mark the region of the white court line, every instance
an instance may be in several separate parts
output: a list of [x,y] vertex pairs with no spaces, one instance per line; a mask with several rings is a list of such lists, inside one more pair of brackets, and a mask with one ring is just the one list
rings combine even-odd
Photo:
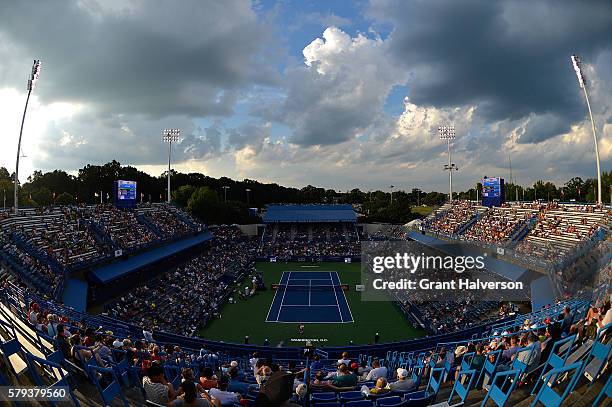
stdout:
[[[277,317],[276,321],[277,323],[279,318],[282,310],[283,305],[286,292],[287,292],[287,287],[285,287],[283,291],[283,297],[282,295],[281,303]],[[289,272],[287,282],[290,281],[291,277],[291,272]]]
[[[273,300],[270,306],[268,313],[266,317],[266,321],[264,322],[276,322],[274,321],[269,318],[276,300],[276,296],[278,295],[278,290],[277,290],[274,295]],[[278,321],[278,314],[280,314],[280,308],[282,307],[282,303],[281,305],[278,312],[276,321],[277,323]],[[282,282],[282,277],[281,280]]]
[[[350,314],[351,321],[346,321],[349,322],[354,322],[354,320],[351,309],[345,294],[344,295],[344,291],[342,294],[344,297],[344,302],[345,302]],[[335,275],[338,281],[337,280],[339,286],[340,284],[339,275],[335,271]],[[339,310],[340,314],[342,315],[340,308]]]
[[309,280],[309,284],[308,297],[308,306],[312,305],[311,304],[311,296],[312,280]]
[[[336,308],[336,306],[334,305],[309,305],[309,307],[329,307]],[[286,305],[283,307],[305,307],[308,305]]]
[[[342,313],[340,309],[337,293],[335,287],[334,288],[334,292],[336,303],[337,309],[342,323],[344,320],[342,316]],[[333,279],[331,277],[331,272],[330,274],[330,279],[332,279],[332,283],[333,283]]]

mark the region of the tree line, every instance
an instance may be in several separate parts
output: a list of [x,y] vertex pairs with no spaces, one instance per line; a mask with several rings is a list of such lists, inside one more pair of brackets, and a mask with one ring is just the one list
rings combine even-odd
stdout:
[[[199,173],[183,173],[172,171],[172,198],[174,202],[208,223],[246,223],[258,221],[249,208],[261,208],[270,203],[348,203],[356,205],[366,222],[380,222],[405,223],[419,216],[411,209],[416,206],[439,206],[449,198],[446,193],[434,191],[425,192],[415,188],[410,191],[376,191],[366,192],[356,188],[345,192],[308,185],[302,188],[287,187],[274,183],[263,183],[249,179],[239,181],[225,177],[215,178]],[[103,165],[87,165],[73,174],[60,170],[45,172],[35,171],[19,189],[19,206],[37,206],[79,204],[90,204],[102,202],[113,202],[113,182],[119,179],[137,181],[138,202],[163,202],[166,198],[166,172],[156,178],[131,166],[124,166],[114,160]],[[539,181],[533,185],[525,187],[513,184],[506,184],[506,198],[513,201],[518,194],[519,200],[533,201],[534,199],[591,202],[595,200],[596,180],[574,177],[561,186],[557,186],[551,182]],[[6,168],[0,167],[0,188],[4,207],[13,207],[13,176]],[[455,194],[458,199],[476,199],[476,189],[481,189],[481,184],[476,184],[473,188]],[[612,171],[603,173],[603,193],[609,192],[612,179]]]

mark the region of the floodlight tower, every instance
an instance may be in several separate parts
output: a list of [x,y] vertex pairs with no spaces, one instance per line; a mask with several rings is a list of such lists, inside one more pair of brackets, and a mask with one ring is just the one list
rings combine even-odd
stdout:
[[167,203],[171,203],[171,180],[170,182],[171,174],[171,148],[172,142],[178,142],[180,135],[180,129],[165,129],[162,134],[164,143],[167,142],[169,146],[168,151],[168,162],[167,185]]
[[455,127],[451,125],[446,125],[442,126],[439,126],[438,129],[439,136],[441,140],[446,140],[448,148],[448,164],[444,166],[444,170],[449,172],[449,202],[452,202],[453,197],[452,186],[452,175],[453,171],[457,171],[458,167],[452,162],[450,145],[451,141],[456,138],[455,133]]
[[595,154],[597,170],[598,191],[597,192],[597,203],[602,204],[602,190],[601,177],[600,160],[595,126],[590,104],[588,96],[586,84],[586,80],[582,71],[580,58],[573,54],[570,58],[574,69],[578,79],[579,87],[583,89],[588,110],[591,122],[595,148]]
[[14,209],[16,215],[18,212],[18,177],[20,154],[21,145],[23,129],[28,105],[32,90],[34,89],[35,85],[39,78],[41,67],[41,60],[36,59],[38,60],[34,60],[30,76],[27,83],[27,88],[28,92],[27,96],[21,124],[18,143],[16,161],[16,167],[14,179]]

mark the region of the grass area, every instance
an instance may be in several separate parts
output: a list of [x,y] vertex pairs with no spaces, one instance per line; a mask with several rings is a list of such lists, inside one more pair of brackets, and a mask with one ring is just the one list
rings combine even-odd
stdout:
[[411,208],[411,212],[417,214],[424,216],[426,216],[430,214],[432,212],[433,208],[434,207],[426,206],[414,206]]
[[[271,346],[275,346],[282,340],[286,346],[301,346],[302,343],[290,339],[307,338],[318,340],[320,344],[341,346],[348,344],[351,340],[356,344],[367,344],[373,342],[375,333],[379,331],[381,343],[408,339],[422,336],[423,332],[413,327],[406,319],[401,311],[391,302],[361,302],[361,293],[355,291],[355,285],[360,283],[360,264],[330,263],[257,263],[257,270],[263,272],[266,286],[279,282],[283,271],[337,271],[342,284],[349,284],[350,288],[345,293],[355,322],[342,324],[306,324],[304,336],[297,335],[297,324],[265,322],[267,314],[272,303],[275,291],[269,289],[235,304],[226,304],[221,310],[221,318],[212,321],[200,332],[200,336],[210,339],[238,343],[243,343],[245,335],[249,335],[251,344],[263,344],[267,337]],[[237,285],[243,288],[251,283]]]

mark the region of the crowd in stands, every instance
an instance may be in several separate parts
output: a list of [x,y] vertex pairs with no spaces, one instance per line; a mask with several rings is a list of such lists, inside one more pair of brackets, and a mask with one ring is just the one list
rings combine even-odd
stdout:
[[450,235],[454,234],[475,215],[474,207],[470,201],[453,201],[452,205],[444,212],[439,216],[428,220],[427,225],[428,228],[439,233]]
[[[259,357],[256,352],[249,360],[239,356],[203,350],[183,349],[180,345],[156,343],[150,332],[143,331],[141,336],[119,336],[101,326],[93,325],[85,319],[75,319],[63,314],[61,308],[47,309],[35,301],[26,302],[24,322],[41,334],[53,338],[54,346],[66,360],[86,371],[87,364],[94,364],[118,373],[123,369],[132,369],[146,399],[161,405],[174,406],[228,406],[238,404],[245,406],[291,406],[293,402],[300,404],[309,393],[354,391],[371,400],[388,393],[403,394],[419,389],[419,381],[415,381],[415,362],[424,367],[419,373],[425,383],[432,367],[443,367],[447,373],[441,380],[448,383],[459,379],[459,371],[468,368],[480,372],[487,361],[494,366],[494,373],[509,371],[518,362],[523,365],[520,388],[526,385],[528,394],[542,373],[537,370],[548,358],[556,341],[576,335],[570,353],[589,346],[596,337],[602,344],[610,343],[612,332],[603,329],[612,322],[612,312],[609,293],[605,293],[584,309],[584,301],[578,300],[548,307],[524,317],[517,316],[512,322],[502,324],[500,330],[483,332],[482,337],[415,350],[410,360],[399,360],[388,351],[386,358],[353,355],[343,352],[338,360],[322,360],[318,355],[313,357],[309,366],[303,366],[293,360],[278,361]],[[609,367],[604,367],[594,379],[602,381],[609,377]],[[596,397],[577,393],[575,397]],[[477,388],[484,387],[483,382],[474,384]],[[108,380],[104,373],[97,380]]]
[[105,255],[106,248],[96,241],[87,223],[83,218],[79,210],[71,207],[62,207],[49,214],[34,218],[12,223],[8,228],[8,233],[21,235],[27,243],[40,252],[56,261],[64,267],[101,258]]
[[353,225],[331,224],[282,224],[280,225],[271,225],[262,238],[259,253],[263,257],[271,257],[286,258],[291,257],[356,256],[360,254],[361,248]]
[[522,223],[531,217],[530,211],[521,211],[517,208],[505,209],[507,208],[491,208],[473,225],[464,233],[464,239],[486,243],[499,243],[508,240]]
[[242,236],[240,230],[234,227],[220,227],[214,230],[215,239],[209,250],[189,260],[184,264],[154,280],[147,283],[124,295],[107,309],[108,315],[152,329],[186,335],[194,335],[212,318],[218,316],[219,308],[231,294],[226,283],[220,280],[226,273],[238,270],[252,271],[254,265],[255,247],[253,241]]
[[[62,273],[55,272],[48,263],[38,260],[23,250],[13,243],[4,235],[0,235],[0,248],[19,265],[25,268],[32,273],[34,273],[45,280],[46,290],[32,285],[29,289],[34,289],[35,292],[46,297],[55,292],[59,285],[61,285],[64,277]],[[13,281],[23,288],[26,287],[26,282],[14,277]]]
[[142,212],[144,217],[153,223],[163,235],[163,238],[169,238],[188,234],[194,232],[194,228],[180,219],[169,209],[168,205],[160,205],[158,206],[154,206],[150,209]]
[[157,238],[153,232],[137,220],[135,211],[131,210],[118,209],[112,204],[96,205],[91,212],[92,219],[109,235],[111,240],[115,245],[124,250],[133,249],[155,241]]

